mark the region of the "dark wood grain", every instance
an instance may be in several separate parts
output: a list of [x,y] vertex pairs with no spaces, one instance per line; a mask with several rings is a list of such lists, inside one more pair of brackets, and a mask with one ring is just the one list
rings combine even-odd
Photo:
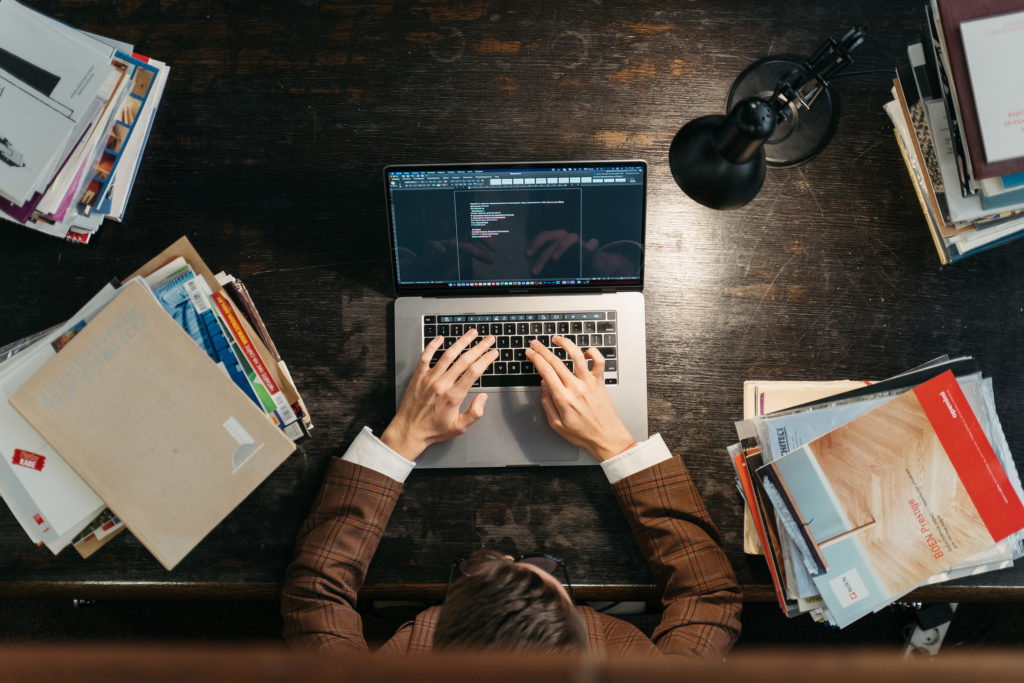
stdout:
[[[314,436],[169,574],[127,533],[89,560],[32,547],[9,514],[0,515],[0,595],[267,597],[279,587],[296,530],[311,505],[329,458],[365,425],[381,429],[393,413],[390,283],[381,169],[385,164],[513,159],[646,158],[650,163],[647,281],[650,428],[687,462],[722,534],[748,599],[772,600],[764,561],[742,553],[740,500],[724,452],[742,412],[741,385],[747,379],[883,378],[945,352],[974,354],[994,380],[997,403],[1012,451],[1024,454],[1022,354],[1017,331],[1024,316],[1024,292],[1014,276],[1024,241],[941,269],[882,106],[889,99],[890,73],[869,73],[837,81],[843,114],[835,138],[817,159],[793,169],[771,169],[761,195],[741,211],[715,212],[691,202],[676,188],[667,165],[667,148],[678,127],[696,116],[722,112],[730,83],[749,62],[771,53],[809,54],[825,36],[862,23],[870,33],[849,71],[893,71],[924,20],[920,0],[750,2],[419,0],[365,2],[214,0],[35,1],[27,3],[76,26],[134,42],[139,51],[171,63],[171,76],[123,224],[106,223],[93,244],[83,248],[2,223],[0,345],[64,320],[107,280],[128,274],[181,234],[187,234],[210,265],[245,279],[317,424]],[[450,560],[484,544],[519,553],[544,549],[565,557],[582,596],[653,598],[650,575],[597,467],[532,471],[425,471],[412,474],[367,579],[366,596],[438,597]],[[914,594],[961,601],[1023,599],[1024,572],[1009,570]]]

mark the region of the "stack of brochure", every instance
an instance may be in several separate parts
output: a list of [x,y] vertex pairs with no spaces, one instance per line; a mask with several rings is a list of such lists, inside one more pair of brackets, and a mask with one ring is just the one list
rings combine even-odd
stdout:
[[0,218],[78,243],[88,243],[106,217],[121,221],[170,69],[166,64],[135,53],[132,45],[76,30],[10,0],[0,0]]
[[30,539],[56,553],[71,543],[85,558],[127,525],[169,570],[294,449],[294,443],[307,439],[312,423],[285,364],[280,360],[252,303],[237,279],[212,273],[184,237],[130,276],[124,285],[108,284],[67,322],[0,351],[0,495]]
[[913,84],[896,79],[892,92],[893,100],[885,105],[941,262],[945,264],[1024,236],[1024,113],[1019,82],[1007,77],[1006,67],[1024,58],[1024,5],[1018,0],[932,0],[925,4],[928,20],[920,42],[908,47]]
[[[807,383],[749,383],[746,389],[754,397],[754,416],[736,424],[739,441],[727,450],[759,544],[763,550],[782,611],[788,616],[806,613],[818,621],[841,627],[886,606],[919,586],[1006,568],[1024,553],[1024,492],[996,413],[991,380],[982,376],[972,358],[944,358],[878,383],[828,383],[828,389],[817,391]],[[805,404],[764,414],[757,408],[773,401],[767,394],[806,396],[807,391],[819,395]],[[855,387],[829,397],[826,393]]]

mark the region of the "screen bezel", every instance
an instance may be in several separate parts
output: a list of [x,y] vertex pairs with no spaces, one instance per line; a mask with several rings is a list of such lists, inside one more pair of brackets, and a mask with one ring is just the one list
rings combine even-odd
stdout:
[[[396,294],[429,296],[434,295],[474,296],[519,293],[544,294],[559,292],[639,291],[643,289],[646,264],[646,226],[647,190],[649,170],[648,163],[641,159],[617,159],[612,160],[564,161],[546,161],[445,164],[392,164],[385,167],[382,172],[387,218],[388,239],[393,286]],[[445,171],[456,170],[521,170],[559,167],[568,169],[620,165],[640,166],[643,172],[641,230],[640,239],[644,248],[642,253],[639,278],[627,280],[609,280],[583,285],[535,285],[528,288],[509,286],[452,288],[440,286],[406,285],[399,284],[395,232],[391,207],[391,193],[388,173],[397,172],[441,170]]]

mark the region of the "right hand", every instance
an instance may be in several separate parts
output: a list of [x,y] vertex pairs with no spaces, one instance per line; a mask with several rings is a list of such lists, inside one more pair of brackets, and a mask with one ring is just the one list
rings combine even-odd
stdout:
[[[574,364],[574,372],[570,372],[567,366],[548,349],[535,340],[526,352],[527,358],[533,363],[542,379],[542,405],[553,430],[572,444],[583,447],[599,461],[604,461],[629,449],[636,443],[620,419],[604,382],[605,359],[596,348],[589,348],[585,354],[573,343],[564,337],[554,336],[552,341],[564,349]],[[593,369],[588,369],[587,358],[593,362]]]

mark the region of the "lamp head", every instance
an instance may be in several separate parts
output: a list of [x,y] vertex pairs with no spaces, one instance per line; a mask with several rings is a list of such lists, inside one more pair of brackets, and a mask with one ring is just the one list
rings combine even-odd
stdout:
[[674,178],[681,189],[695,201],[714,209],[729,209],[741,207],[753,199],[763,184],[766,168],[764,143],[774,132],[777,114],[768,103],[756,96],[740,101],[727,116],[705,116],[689,122],[677,133],[670,146],[669,163]]

